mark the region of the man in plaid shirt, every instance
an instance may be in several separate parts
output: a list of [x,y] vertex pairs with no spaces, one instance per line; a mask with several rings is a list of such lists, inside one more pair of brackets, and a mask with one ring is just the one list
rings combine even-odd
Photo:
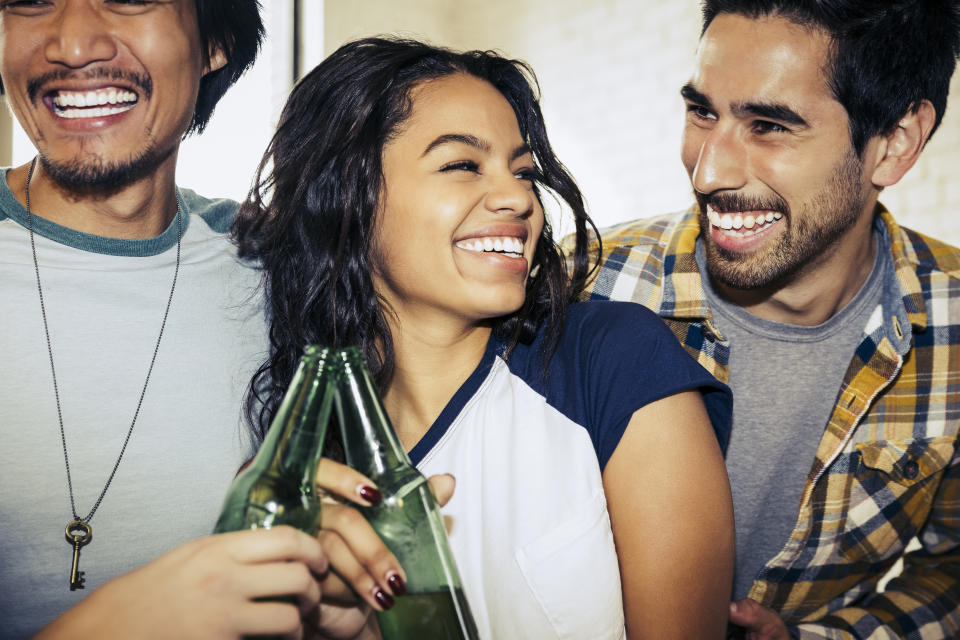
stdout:
[[[681,151],[698,204],[687,213],[626,223],[602,233],[603,256],[590,297],[637,301],[659,312],[691,355],[736,392],[734,426],[727,457],[737,520],[737,571],[731,615],[732,630],[751,638],[960,638],[960,454],[957,447],[960,412],[960,250],[899,227],[878,201],[878,193],[908,172],[941,119],[960,43],[960,9],[955,2],[907,2],[707,0],[694,75],[682,89],[687,115]],[[901,557],[904,570],[881,591],[877,583]],[[905,552],[915,538],[920,548]]]

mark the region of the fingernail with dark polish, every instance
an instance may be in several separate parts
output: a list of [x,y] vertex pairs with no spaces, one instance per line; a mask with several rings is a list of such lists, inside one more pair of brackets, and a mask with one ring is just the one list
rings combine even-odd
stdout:
[[394,599],[387,593],[381,589],[377,588],[374,593],[374,598],[381,607],[386,610],[390,608],[394,605]]
[[394,595],[400,596],[406,594],[406,587],[404,582],[400,575],[396,573],[391,573],[387,578],[387,582],[391,589]]
[[361,498],[374,505],[378,504],[381,500],[382,497],[380,491],[373,487],[364,485],[359,488],[358,492]]

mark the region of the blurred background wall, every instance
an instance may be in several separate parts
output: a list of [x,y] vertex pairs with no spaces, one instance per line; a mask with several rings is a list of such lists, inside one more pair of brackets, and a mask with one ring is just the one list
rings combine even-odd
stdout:
[[[243,198],[293,80],[294,24],[300,24],[299,66],[306,71],[348,39],[390,32],[424,39],[449,47],[494,49],[529,62],[538,74],[549,132],[556,151],[580,183],[598,226],[685,208],[691,201],[689,182],[679,160],[679,138],[684,114],[678,88],[689,78],[699,31],[699,3],[692,0],[367,0],[262,0],[269,36],[259,62],[222,101],[206,133],[187,140],[181,150],[178,182],[206,194]],[[960,105],[953,105],[919,162],[901,183],[883,193],[882,200],[902,223],[960,246],[960,182],[952,175],[960,163]],[[0,161],[26,162],[34,152],[15,124],[6,135],[0,117]],[[960,75],[952,82],[954,102],[960,100]]]

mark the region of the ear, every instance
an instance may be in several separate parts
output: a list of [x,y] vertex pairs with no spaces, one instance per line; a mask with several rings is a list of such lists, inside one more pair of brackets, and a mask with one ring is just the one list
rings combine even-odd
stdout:
[[874,185],[880,188],[895,185],[916,162],[928,139],[935,123],[936,115],[935,109],[929,100],[922,100],[910,108],[891,133],[880,136],[875,151],[877,160],[871,179]]
[[209,60],[204,66],[202,75],[206,75],[211,72],[218,70],[226,65],[227,61],[227,55],[218,47],[211,50],[209,56]]

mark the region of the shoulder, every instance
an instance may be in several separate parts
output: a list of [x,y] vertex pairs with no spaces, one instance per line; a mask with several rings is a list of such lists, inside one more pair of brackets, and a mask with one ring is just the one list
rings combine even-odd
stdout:
[[600,229],[599,234],[605,252],[609,249],[624,247],[647,246],[668,246],[671,240],[692,214],[688,211],[666,214],[624,222]]
[[676,340],[662,319],[655,313],[643,305],[635,303],[605,300],[592,300],[576,303],[569,307],[563,329],[564,342],[574,342],[582,345],[589,349],[611,344],[637,344],[650,346],[662,340]]
[[178,188],[180,197],[189,214],[200,217],[214,232],[224,234],[229,232],[237,213],[239,205],[236,201],[225,198],[208,198],[200,195],[190,189]]
[[900,240],[904,255],[914,266],[918,273],[940,272],[952,278],[960,278],[960,249],[954,246],[905,227],[898,227]]

